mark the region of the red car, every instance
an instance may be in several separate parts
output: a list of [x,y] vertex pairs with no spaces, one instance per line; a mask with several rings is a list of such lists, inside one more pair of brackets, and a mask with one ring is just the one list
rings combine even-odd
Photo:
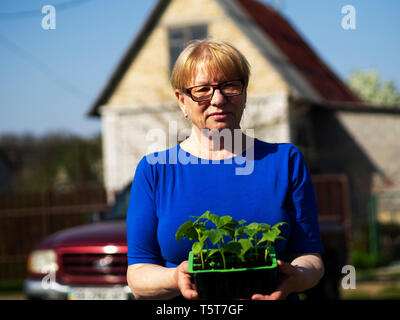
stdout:
[[126,281],[127,259],[126,226],[125,219],[129,201],[130,186],[127,186],[117,198],[115,203],[100,222],[64,230],[48,236],[35,246],[34,250],[30,253],[28,261],[28,276],[24,283],[24,293],[27,299],[104,299],[108,300],[123,299],[134,299]]

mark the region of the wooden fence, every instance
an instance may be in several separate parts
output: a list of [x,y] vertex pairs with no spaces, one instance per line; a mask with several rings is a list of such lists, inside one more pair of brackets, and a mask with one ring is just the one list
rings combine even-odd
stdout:
[[73,192],[56,194],[52,193],[30,195],[0,196],[0,281],[5,280],[16,280],[23,279],[26,274],[26,266],[28,254],[36,243],[48,235],[63,229],[87,223],[89,214],[95,211],[105,210],[107,208],[105,191],[101,189],[100,190],[86,189]]

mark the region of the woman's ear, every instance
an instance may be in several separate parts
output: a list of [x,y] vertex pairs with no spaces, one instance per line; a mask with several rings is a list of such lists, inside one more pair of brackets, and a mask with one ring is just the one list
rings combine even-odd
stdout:
[[180,106],[183,105],[184,105],[184,95],[182,91],[178,89],[175,89],[174,92],[175,96],[177,99]]
[[184,95],[182,91],[178,89],[175,89],[174,92],[176,97],[178,101],[179,106],[186,117],[187,117],[187,114],[184,101]]

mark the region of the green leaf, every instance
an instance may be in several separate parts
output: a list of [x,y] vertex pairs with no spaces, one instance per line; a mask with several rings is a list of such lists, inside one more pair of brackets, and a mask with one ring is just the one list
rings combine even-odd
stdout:
[[250,239],[241,239],[237,242],[239,242],[241,246],[241,251],[240,255],[243,256],[244,256],[245,253],[253,246]]
[[223,216],[219,218],[217,226],[218,228],[222,228],[223,227],[232,221],[232,217],[230,216]]
[[278,228],[285,225],[286,224],[288,223],[285,222],[279,222],[272,227],[273,228]]
[[236,227],[234,235],[235,237],[236,238],[240,236],[241,237],[243,237],[244,230],[246,227],[244,226],[242,226],[237,228]]
[[248,229],[256,230],[259,229],[259,223],[254,222],[252,223],[251,223],[248,225],[247,226]]
[[182,237],[187,238],[191,240],[196,240],[198,239],[198,235],[194,227],[193,222],[192,220],[188,220],[179,227],[175,235],[176,240],[177,240],[179,243]]
[[198,216],[198,220],[204,219],[209,220],[209,217],[210,211],[207,211],[204,213],[199,217]]
[[204,242],[205,242],[208,237],[207,233],[202,233],[204,234],[201,234],[199,241]]
[[257,245],[267,241],[272,242],[276,241],[277,239],[281,239],[285,240],[285,238],[278,235],[282,232],[279,229],[274,227],[267,231],[268,232],[263,232],[262,237],[257,243]]
[[226,243],[223,247],[224,251],[226,252],[230,252],[236,254],[240,254],[242,249],[242,247],[241,243],[232,241],[228,243]]
[[223,226],[224,229],[230,229],[234,230],[238,225],[239,227],[239,222],[236,221],[232,219],[232,220]]
[[217,226],[219,225],[219,221],[220,219],[217,215],[209,213],[208,215],[208,219],[211,221]]
[[258,233],[258,230],[254,228],[254,224],[253,227],[246,226],[244,227],[243,232],[247,234],[248,236],[253,237]]
[[208,230],[207,233],[208,237],[210,240],[214,245],[219,241],[220,241],[223,235],[222,231],[217,229],[210,229],[212,230]]
[[275,238],[274,234],[269,231],[264,233],[263,234],[263,235],[261,239],[257,242],[257,246],[258,245],[264,242],[269,241],[271,242],[275,241],[276,236]]
[[192,246],[192,250],[194,255],[199,256],[203,248],[204,244],[203,242],[194,242]]
[[264,223],[260,223],[259,226],[261,231],[264,232],[265,232],[271,229],[271,226],[268,224]]
[[209,250],[207,255],[207,259],[214,255],[215,253],[219,252],[219,249],[213,249]]
[[223,231],[224,235],[228,236],[233,239],[234,237],[235,239],[235,229],[238,225],[238,222],[234,220],[231,220],[231,221],[222,226],[221,228]]
[[230,229],[226,229],[225,228],[221,229],[223,235],[226,236],[227,236],[233,239],[234,237],[234,230]]

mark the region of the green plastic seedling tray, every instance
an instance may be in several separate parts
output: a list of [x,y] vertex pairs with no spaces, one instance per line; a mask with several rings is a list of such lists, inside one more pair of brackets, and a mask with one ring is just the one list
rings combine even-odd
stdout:
[[195,270],[194,257],[193,252],[189,252],[189,263],[188,270],[192,277],[192,281],[195,283],[200,299],[250,299],[252,295],[256,293],[265,294],[270,294],[276,288],[278,271],[275,251],[272,246],[269,254],[272,264],[260,267],[223,269]]

